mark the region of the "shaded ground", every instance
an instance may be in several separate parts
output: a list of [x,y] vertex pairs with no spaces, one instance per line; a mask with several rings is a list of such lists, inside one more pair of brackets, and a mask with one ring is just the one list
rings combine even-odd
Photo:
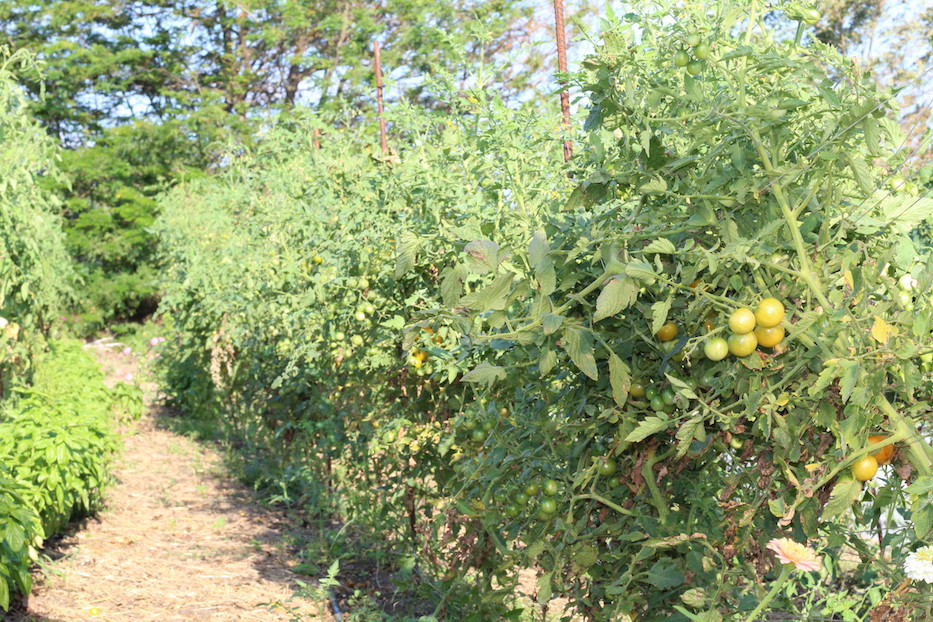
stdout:
[[[3,622],[69,622],[75,620],[182,621],[291,620],[298,614],[307,622],[333,621],[330,612],[318,613],[318,603],[298,599],[286,604],[290,610],[265,604],[290,599],[300,577],[289,570],[299,562],[288,553],[290,537],[281,516],[253,501],[251,491],[226,476],[217,452],[158,427],[152,412],[125,430],[125,453],[116,460],[114,474],[118,483],[107,492],[104,512],[75,526],[62,537],[47,544],[44,554],[54,561],[37,574],[37,584],[25,610],[3,616]],[[127,373],[137,373],[135,359],[116,350],[95,348],[110,379],[123,379]]]

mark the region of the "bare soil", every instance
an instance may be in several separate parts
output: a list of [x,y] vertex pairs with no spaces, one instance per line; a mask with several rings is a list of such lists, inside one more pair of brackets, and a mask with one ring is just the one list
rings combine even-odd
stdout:
[[[77,620],[178,621],[289,621],[299,617],[304,622],[327,622],[335,618],[318,603],[303,598],[286,602],[298,588],[300,576],[289,570],[300,562],[289,548],[288,524],[283,516],[257,502],[252,491],[230,478],[223,468],[220,452],[158,426],[159,409],[152,407],[143,419],[124,428],[125,452],[116,458],[113,471],[117,483],[106,490],[106,508],[98,515],[71,526],[64,535],[46,543],[41,566],[35,573],[37,584],[28,600],[2,618],[3,622],[69,622]],[[139,362],[135,355],[98,344],[95,349],[111,383],[139,373]],[[143,385],[151,399],[156,386]]]

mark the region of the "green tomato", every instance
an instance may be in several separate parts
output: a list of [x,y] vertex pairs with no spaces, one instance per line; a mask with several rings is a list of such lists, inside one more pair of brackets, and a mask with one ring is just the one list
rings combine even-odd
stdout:
[[474,429],[471,433],[471,437],[474,442],[481,443],[486,440],[487,432],[481,429]]
[[707,358],[713,361],[719,361],[724,359],[729,353],[729,348],[728,343],[724,338],[718,337],[713,337],[715,338],[708,339],[704,345],[704,353]]
[[350,339],[351,344],[357,347],[362,346],[364,342],[362,336],[358,335],[353,335]]
[[363,290],[368,289],[370,284],[369,281],[365,278],[361,277],[358,281],[356,285],[358,289]]
[[546,479],[543,486],[543,491],[546,496],[553,496],[557,494],[558,490],[558,482],[552,479]]
[[657,412],[663,412],[667,407],[668,405],[660,394],[650,399],[650,405],[652,409]]
[[686,44],[691,47],[693,47],[699,44],[701,40],[699,35],[695,34],[689,34],[685,39]]
[[705,60],[709,57],[710,51],[710,46],[708,42],[703,41],[698,43],[695,47],[694,52],[695,57],[699,60]]
[[666,387],[661,391],[660,396],[663,401],[665,405],[670,406],[674,405],[676,398],[676,394],[675,390],[671,387]]
[[521,506],[525,506],[529,500],[529,496],[523,492],[519,492],[515,494],[514,499],[515,504]]
[[539,508],[540,512],[546,515],[553,515],[557,510],[557,506],[556,502],[553,498],[547,497],[543,497],[539,503]]
[[687,52],[683,50],[678,50],[673,57],[673,61],[676,67],[684,67],[688,64],[690,60],[689,56]]
[[538,483],[531,483],[527,484],[524,490],[524,494],[529,498],[538,495],[540,491],[540,487]]
[[700,377],[698,381],[699,386],[707,388],[711,387],[716,381],[717,377],[715,373],[711,371],[705,371]]
[[808,25],[814,25],[818,23],[821,18],[821,14],[818,10],[814,8],[810,8],[803,11],[802,17],[802,21]]
[[659,395],[659,391],[657,387],[653,385],[649,385],[649,386],[645,388],[645,393],[644,397],[649,400],[653,399]]
[[616,471],[617,465],[614,459],[608,458],[601,458],[597,460],[597,471],[599,475],[606,476],[612,476]]
[[744,442],[740,439],[737,436],[733,435],[729,443],[731,448],[735,450],[741,450],[744,446]]
[[688,74],[692,76],[696,76],[702,73],[704,64],[703,61],[696,60],[698,61],[692,61],[688,64],[686,69]]

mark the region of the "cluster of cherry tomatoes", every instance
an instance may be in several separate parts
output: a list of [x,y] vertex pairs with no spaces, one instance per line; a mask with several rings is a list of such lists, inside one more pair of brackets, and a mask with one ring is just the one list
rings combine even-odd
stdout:
[[785,329],[782,324],[786,314],[784,305],[777,299],[769,297],[761,300],[755,311],[744,307],[733,312],[729,319],[730,335],[726,338],[716,336],[708,338],[704,345],[704,353],[711,361],[720,361],[730,354],[737,357],[749,356],[758,347],[775,347],[784,339]]
[[685,45],[692,50],[694,59],[691,59],[690,54],[686,49],[681,49],[676,52],[673,57],[673,61],[676,66],[681,68],[686,67],[686,72],[692,76],[700,75],[704,67],[704,64],[710,53],[710,46],[709,42],[702,40],[700,36],[696,34],[691,34],[685,37]]

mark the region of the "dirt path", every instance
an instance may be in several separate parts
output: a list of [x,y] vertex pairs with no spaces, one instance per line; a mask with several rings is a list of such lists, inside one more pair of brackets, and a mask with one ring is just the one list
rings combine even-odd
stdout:
[[[297,588],[297,576],[288,570],[298,562],[288,554],[286,526],[279,516],[255,503],[249,491],[226,475],[217,452],[160,428],[152,412],[125,432],[125,453],[117,459],[114,470],[118,484],[108,490],[105,511],[69,532],[45,552],[56,561],[45,572],[37,573],[38,584],[28,602],[28,611],[6,615],[2,622],[69,622],[77,620],[176,621],[290,621],[300,612],[302,622],[325,622],[333,619],[329,613],[317,615],[316,604],[304,599],[286,603],[293,612],[263,604],[287,600]],[[128,373],[136,373],[136,360],[117,351],[106,351],[99,356],[110,378],[122,378]]]

